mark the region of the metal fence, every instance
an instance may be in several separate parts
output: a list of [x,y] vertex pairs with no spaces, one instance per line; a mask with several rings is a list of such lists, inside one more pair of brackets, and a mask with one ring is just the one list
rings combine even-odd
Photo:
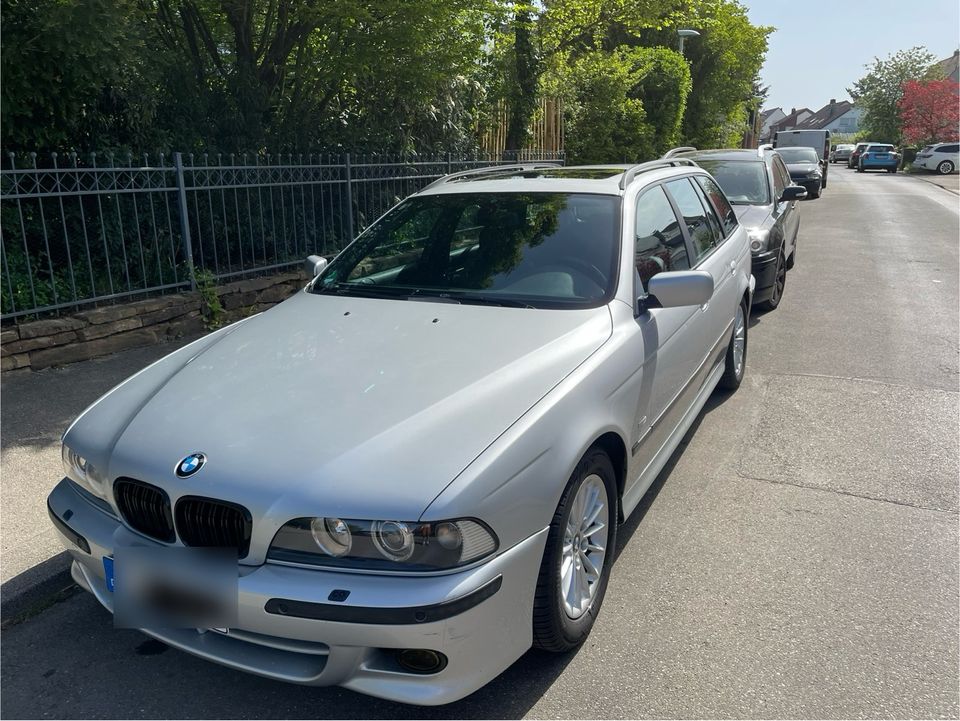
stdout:
[[563,161],[563,153],[524,151],[508,155],[459,157],[448,155],[398,156],[334,154],[208,156],[176,153],[122,159],[90,153],[87,164],[76,154],[49,156],[49,166],[39,167],[36,153],[18,157],[9,152],[0,173],[0,251],[3,277],[0,292],[0,318],[7,320],[53,313],[131,297],[196,287],[198,280],[202,283],[293,267],[310,253],[331,255],[395,203],[443,175],[471,168],[528,161]]

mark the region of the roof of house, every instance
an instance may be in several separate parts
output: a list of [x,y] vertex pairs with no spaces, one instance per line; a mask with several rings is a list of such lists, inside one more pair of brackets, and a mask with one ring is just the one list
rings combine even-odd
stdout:
[[958,70],[960,70],[960,50],[957,50],[950,56],[934,64],[941,70],[944,76],[949,78],[958,74]]
[[794,108],[787,116],[773,125],[771,129],[774,130],[787,127],[791,128],[791,129],[799,124],[798,117],[803,114],[812,114],[812,111],[808,108]]
[[807,118],[796,127],[799,129],[820,129],[825,127],[838,118],[850,111],[853,107],[853,103],[846,101],[837,102],[832,99],[829,103],[811,116]]
[[766,121],[768,117],[779,111],[779,112],[784,113],[781,107],[777,107],[770,109],[766,110],[762,110],[760,116],[762,121]]

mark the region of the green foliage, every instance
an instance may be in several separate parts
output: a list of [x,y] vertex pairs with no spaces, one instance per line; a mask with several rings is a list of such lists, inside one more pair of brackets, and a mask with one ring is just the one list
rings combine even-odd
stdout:
[[701,4],[699,14],[691,19],[691,25],[701,31],[701,36],[687,40],[684,52],[691,65],[692,90],[688,99],[682,129],[684,143],[701,148],[738,147],[746,127],[747,109],[756,104],[754,82],[762,66],[772,28],[752,25],[743,6],[734,0],[715,0]]
[[596,51],[582,56],[562,76],[553,80],[558,88],[566,88],[567,152],[570,162],[635,162],[656,157],[677,143],[685,99],[690,87],[689,69],[677,52],[662,48],[636,48],[622,47],[611,53]]
[[158,95],[153,86],[153,75],[135,0],[3,0],[0,57],[3,69],[3,81],[0,93],[0,141],[5,149],[105,149],[125,144],[137,144],[149,139]]
[[223,322],[223,307],[217,293],[217,284],[215,275],[209,270],[204,268],[197,268],[195,274],[196,288],[201,297],[202,307],[201,311],[205,321],[205,325],[209,331],[220,327]]
[[902,140],[902,125],[899,104],[903,94],[903,85],[906,81],[916,79],[936,79],[937,71],[932,64],[936,58],[923,47],[915,47],[889,55],[885,60],[877,58],[867,67],[867,73],[853,84],[847,91],[858,106],[863,109],[858,136],[870,141],[900,144]]

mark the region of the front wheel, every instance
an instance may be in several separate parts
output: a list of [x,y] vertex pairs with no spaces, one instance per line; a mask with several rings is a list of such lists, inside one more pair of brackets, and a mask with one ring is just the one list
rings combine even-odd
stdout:
[[726,353],[724,373],[719,383],[720,387],[732,391],[738,389],[744,377],[747,346],[748,322],[747,324],[748,312],[746,302],[742,301],[736,311],[732,336]]
[[937,172],[941,174],[946,175],[952,173],[954,169],[953,162],[945,160],[938,164],[937,168]]
[[809,196],[812,199],[816,199],[820,197],[822,191],[821,190],[822,186],[818,185],[815,189],[811,190]]
[[862,164],[858,164],[857,168],[857,172],[861,172],[860,173],[864,172],[864,168],[863,168]]
[[787,264],[784,260],[782,253],[777,260],[777,269],[773,289],[773,293],[769,299],[763,302],[758,304],[758,308],[765,311],[771,311],[776,309],[780,303],[785,286]]
[[594,447],[583,457],[569,480],[551,523],[537,584],[533,614],[534,645],[547,651],[563,652],[579,646],[589,635],[603,600],[615,549],[618,513],[618,499],[613,464],[604,450]]

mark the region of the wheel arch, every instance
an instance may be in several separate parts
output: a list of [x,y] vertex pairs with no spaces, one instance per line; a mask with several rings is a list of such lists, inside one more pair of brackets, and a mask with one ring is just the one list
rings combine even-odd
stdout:
[[618,503],[618,522],[622,523],[624,519],[622,507],[622,502],[627,472],[627,448],[622,438],[617,432],[609,431],[599,436],[588,448],[599,447],[607,454],[613,465],[616,476]]

